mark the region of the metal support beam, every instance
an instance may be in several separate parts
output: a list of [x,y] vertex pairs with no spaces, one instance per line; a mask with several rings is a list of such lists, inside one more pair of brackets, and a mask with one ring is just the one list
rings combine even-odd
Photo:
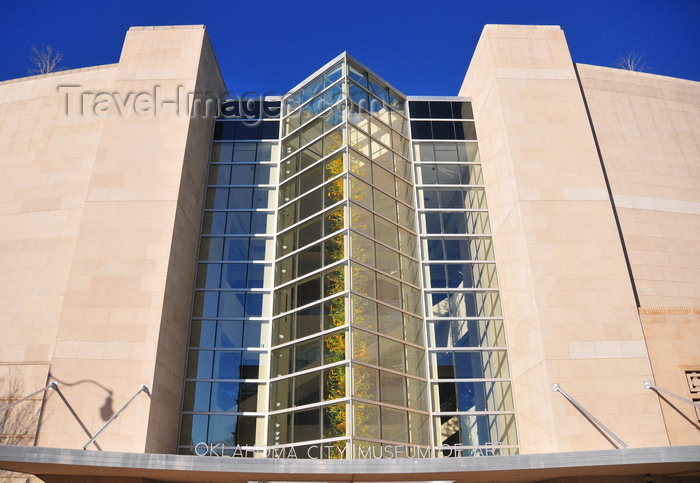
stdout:
[[26,400],[27,400],[36,395],[51,389],[56,390],[58,389],[58,385],[56,382],[52,382],[43,388],[36,391],[31,394],[9,404],[1,408],[0,407],[0,412],[2,412]]
[[[629,447],[609,429],[604,425],[580,404],[563,390],[557,382],[552,385],[552,391],[560,393],[570,402],[609,440],[608,436],[612,438],[623,448]],[[616,448],[620,450],[620,447]]]
[[658,394],[660,392],[666,394],[686,403],[690,404],[696,407],[696,408],[700,408],[700,404],[664,389],[654,385],[649,381],[644,381],[644,385],[645,389],[650,389]]
[[140,393],[144,392],[150,397],[149,389],[147,385],[142,385],[139,389],[132,397],[111,419],[84,445],[82,449],[86,450],[88,446],[94,442],[121,414],[136,398]]

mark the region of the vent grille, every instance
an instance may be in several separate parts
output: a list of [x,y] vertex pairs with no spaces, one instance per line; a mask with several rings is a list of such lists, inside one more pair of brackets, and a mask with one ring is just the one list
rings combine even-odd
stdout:
[[[700,370],[693,370],[691,371],[685,371],[687,381],[691,398],[694,403],[700,403]],[[696,407],[696,417],[700,423],[700,408]]]

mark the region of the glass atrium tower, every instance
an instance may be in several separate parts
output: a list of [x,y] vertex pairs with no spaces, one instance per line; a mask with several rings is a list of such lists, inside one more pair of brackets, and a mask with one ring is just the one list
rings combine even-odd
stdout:
[[385,452],[413,457],[516,453],[518,449],[496,269],[470,102],[461,98],[409,99],[344,53],[281,99],[229,104],[215,127],[200,249],[179,449],[186,454],[221,443],[228,454],[308,458],[379,458]]

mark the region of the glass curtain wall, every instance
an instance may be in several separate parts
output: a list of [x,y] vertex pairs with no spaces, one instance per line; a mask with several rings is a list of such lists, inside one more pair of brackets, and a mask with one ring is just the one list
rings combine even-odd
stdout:
[[293,448],[297,457],[346,458],[379,455],[388,444],[430,445],[427,382],[412,177],[404,98],[385,83],[344,55],[284,98],[278,199],[276,252],[271,343],[268,445],[277,448]]
[[344,458],[372,459],[402,457],[459,456],[518,453],[514,412],[496,268],[471,105],[462,99],[410,101],[410,123],[404,96],[344,53],[280,100],[248,100],[225,104],[214,129],[192,313],[179,446],[181,454],[224,454],[249,457]]
[[[248,448],[265,446],[266,383],[268,375],[268,348],[271,296],[277,173],[280,101],[261,102],[251,100],[225,105],[231,119],[216,121],[214,130],[200,241],[200,247],[192,314],[179,446],[180,454],[206,453],[206,447],[218,446],[217,455],[224,446],[230,456],[237,447]],[[253,449],[245,449],[237,455],[254,456]]]
[[471,104],[463,100],[445,101],[410,101],[411,127],[415,168],[427,326],[433,434],[436,456],[459,456],[518,453],[513,402],[495,259]]

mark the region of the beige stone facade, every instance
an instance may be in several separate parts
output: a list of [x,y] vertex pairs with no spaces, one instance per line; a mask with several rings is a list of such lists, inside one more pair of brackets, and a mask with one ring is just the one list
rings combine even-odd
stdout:
[[[689,373],[700,368],[700,83],[616,69],[574,64],[560,27],[488,25],[483,32],[459,94],[472,100],[495,249],[507,336],[520,453],[527,455],[609,450],[617,446],[551,385],[557,384],[632,449],[700,444],[699,415],[691,405],[645,388],[645,381],[690,400]],[[0,82],[0,405],[57,381],[60,390],[38,395],[2,429],[7,444],[79,450],[145,383],[151,394],[137,394],[132,404],[92,449],[130,453],[176,453],[189,325],[213,116],[190,115],[193,97],[226,92],[216,59],[203,26],[133,28],[128,31],[119,63]],[[68,481],[69,473],[58,473],[53,481]],[[92,475],[117,478],[120,472],[99,473]],[[467,473],[453,476],[467,482]]]
[[[689,384],[684,372],[700,370],[700,292],[697,287],[700,280],[700,141],[700,86],[695,82],[654,75],[583,65],[578,68],[608,176],[640,302],[640,316],[657,385],[690,400]],[[671,445],[700,444],[700,433],[688,420],[698,423],[698,415],[693,407],[668,398],[662,401],[662,409]]]
[[[697,421],[680,420],[674,408],[662,407],[656,394],[642,386],[645,379],[690,399],[683,370],[700,365],[697,345],[700,238],[698,177],[700,173],[700,84],[693,82],[613,69],[572,64],[563,31],[559,27],[486,26],[459,94],[473,98],[501,283],[522,452],[578,451],[610,447],[610,443],[565,399],[550,389],[555,382],[631,447],[700,443]],[[674,404],[691,419],[694,408],[676,400]],[[632,279],[635,283],[641,307],[637,307]],[[626,248],[633,277],[627,267]]]
[[[212,118],[187,116],[188,93],[220,93],[226,91],[204,27],[180,27],[133,28],[128,32],[119,63],[10,81],[0,84],[0,363],[4,388],[14,383],[18,397],[56,380],[61,392],[48,391],[42,412],[34,412],[25,443],[42,446],[79,448],[146,383],[153,397],[141,394],[109,431],[109,437],[97,442],[103,450],[173,453],[176,444],[191,297]],[[166,104],[179,98],[180,106]]]

